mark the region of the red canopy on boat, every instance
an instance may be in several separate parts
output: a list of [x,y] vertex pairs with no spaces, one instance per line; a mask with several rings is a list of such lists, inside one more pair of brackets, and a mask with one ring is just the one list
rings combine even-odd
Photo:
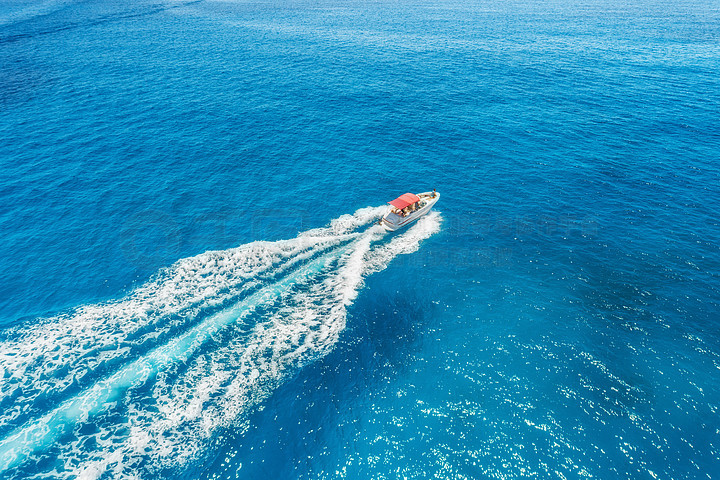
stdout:
[[402,209],[406,207],[419,201],[420,200],[418,196],[412,193],[405,193],[393,201],[387,202],[398,209]]

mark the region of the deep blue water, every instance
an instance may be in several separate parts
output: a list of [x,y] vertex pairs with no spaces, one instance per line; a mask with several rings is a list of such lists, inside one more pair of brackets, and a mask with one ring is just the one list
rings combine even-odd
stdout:
[[[6,0],[0,4],[0,417],[0,471],[3,478],[493,479],[546,478],[720,479],[720,221],[720,7],[717,2],[521,1],[336,1]],[[433,213],[408,230],[387,234],[374,226],[385,202],[403,193],[434,189],[443,194]]]

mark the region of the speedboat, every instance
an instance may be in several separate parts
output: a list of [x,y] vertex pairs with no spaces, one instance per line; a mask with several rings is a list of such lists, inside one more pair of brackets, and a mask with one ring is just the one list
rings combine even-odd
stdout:
[[410,193],[406,193],[395,199],[389,202],[390,207],[379,223],[388,231],[393,231],[406,226],[428,213],[440,197],[439,193],[434,190],[431,192],[427,192],[416,194]]

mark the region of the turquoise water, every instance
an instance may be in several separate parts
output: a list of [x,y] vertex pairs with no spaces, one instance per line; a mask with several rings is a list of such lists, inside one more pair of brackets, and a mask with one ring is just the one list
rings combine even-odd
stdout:
[[[720,9],[716,2],[466,2],[212,1],[10,0],[0,4],[0,367],[0,468],[3,478],[449,478],[634,478],[713,479],[720,470],[720,338],[717,327],[720,261],[720,133]],[[405,231],[386,233],[374,225],[389,199],[435,188],[443,194],[433,213]]]

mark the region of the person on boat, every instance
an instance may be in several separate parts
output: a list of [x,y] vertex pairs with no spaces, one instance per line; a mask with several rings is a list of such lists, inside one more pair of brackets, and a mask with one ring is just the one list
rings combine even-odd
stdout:
[[436,196],[436,189],[434,188],[432,193],[432,197],[435,198]]

